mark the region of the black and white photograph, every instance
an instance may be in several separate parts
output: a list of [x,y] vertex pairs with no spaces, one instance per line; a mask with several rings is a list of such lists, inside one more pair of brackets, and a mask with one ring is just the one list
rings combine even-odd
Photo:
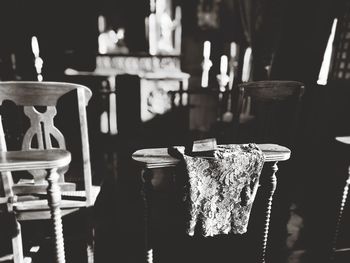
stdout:
[[0,0],[0,263],[294,263],[350,263],[350,0]]

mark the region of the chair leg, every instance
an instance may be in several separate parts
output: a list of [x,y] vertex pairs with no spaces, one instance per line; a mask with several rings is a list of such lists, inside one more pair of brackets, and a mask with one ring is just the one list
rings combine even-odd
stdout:
[[63,230],[62,223],[60,206],[61,198],[60,188],[58,184],[59,175],[56,168],[48,171],[47,181],[49,183],[47,191],[48,193],[48,202],[51,212],[51,217],[53,221],[54,227],[54,238],[55,242],[56,260],[57,263],[65,263],[64,241],[63,236]]
[[92,209],[88,208],[87,209],[87,217],[86,215],[87,221],[87,233],[86,242],[87,262],[89,263],[93,263],[94,261],[94,257],[95,245],[94,240],[95,242],[94,236],[95,238],[95,231],[92,220]]
[[340,227],[344,210],[345,205],[347,200],[349,190],[350,180],[350,165],[348,168],[348,177],[345,184],[343,191],[342,198],[339,209],[333,237],[331,252],[330,258],[330,262],[333,262],[335,258],[335,255],[338,238]]
[[24,263],[23,254],[23,248],[22,241],[21,228],[20,223],[16,221],[18,233],[12,238],[12,243],[13,255],[14,263]]
[[268,237],[270,221],[271,212],[273,197],[275,191],[277,186],[277,180],[276,173],[278,170],[277,162],[273,162],[275,163],[266,163],[268,170],[268,174],[265,175],[269,176],[263,181],[262,187],[265,191],[267,200],[266,199],[266,204],[265,219],[263,236],[262,247],[260,258],[259,262],[264,263],[265,263]]
[[88,241],[87,242],[87,262],[90,263],[94,263],[94,247],[92,243]]
[[151,215],[150,214],[151,210],[150,203],[150,194],[152,190],[152,185],[151,181],[152,177],[152,172],[151,170],[147,168],[143,170],[142,178],[143,182],[143,186],[141,192],[143,198],[144,204],[144,217],[145,229],[144,236],[145,240],[146,256],[146,262],[149,263],[153,263],[153,251],[151,243],[150,232],[150,219]]

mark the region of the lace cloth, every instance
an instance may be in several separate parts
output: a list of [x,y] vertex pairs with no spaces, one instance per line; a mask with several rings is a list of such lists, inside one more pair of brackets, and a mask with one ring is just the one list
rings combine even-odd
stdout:
[[205,237],[231,233],[238,234],[244,234],[247,230],[249,218],[254,199],[257,191],[260,174],[263,167],[264,160],[264,156],[262,152],[256,144],[232,145],[219,145],[217,149],[213,152],[213,157],[193,157],[184,154],[185,147],[175,147],[175,150],[179,152],[183,158],[188,175],[188,181],[186,186],[184,199],[187,204],[189,216],[186,228],[187,233],[191,236],[198,233]]

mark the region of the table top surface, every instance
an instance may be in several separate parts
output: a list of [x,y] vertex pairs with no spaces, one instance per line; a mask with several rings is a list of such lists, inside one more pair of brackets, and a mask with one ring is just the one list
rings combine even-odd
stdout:
[[[173,157],[168,154],[168,148],[149,148],[147,149],[142,149],[137,151],[133,153],[132,158],[147,168],[158,168],[171,167],[175,166],[179,163],[179,159]],[[271,162],[284,161],[290,159],[291,151],[286,147],[275,144],[258,144],[259,147],[263,152],[265,156],[265,162]]]

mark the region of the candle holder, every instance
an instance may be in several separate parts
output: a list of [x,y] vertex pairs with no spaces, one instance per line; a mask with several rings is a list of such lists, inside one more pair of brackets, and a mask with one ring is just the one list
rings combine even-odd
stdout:
[[211,60],[209,58],[205,58],[202,64],[202,68],[203,70],[202,75],[201,86],[204,88],[208,87],[209,78],[209,74],[210,68],[211,68],[213,64]]
[[222,73],[217,75],[217,79],[219,86],[220,93],[222,93],[226,92],[228,83],[229,83],[230,79],[230,78],[226,73],[222,74]]
[[203,50],[203,57],[204,59],[202,65],[203,73],[202,71],[201,85],[203,88],[207,88],[208,87],[209,79],[209,71],[213,64],[211,60],[210,59],[210,54],[211,44],[209,41],[205,41],[204,43]]
[[217,75],[217,80],[219,84],[218,102],[218,106],[217,121],[221,121],[222,119],[222,108],[223,96],[226,91],[227,87],[228,84],[230,79],[228,75],[227,74],[222,72],[222,73]]
[[31,40],[32,51],[34,55],[34,65],[36,70],[37,76],[38,81],[42,81],[43,79],[42,73],[43,61],[41,57],[40,58],[40,53],[38,41],[36,37],[34,35]]

